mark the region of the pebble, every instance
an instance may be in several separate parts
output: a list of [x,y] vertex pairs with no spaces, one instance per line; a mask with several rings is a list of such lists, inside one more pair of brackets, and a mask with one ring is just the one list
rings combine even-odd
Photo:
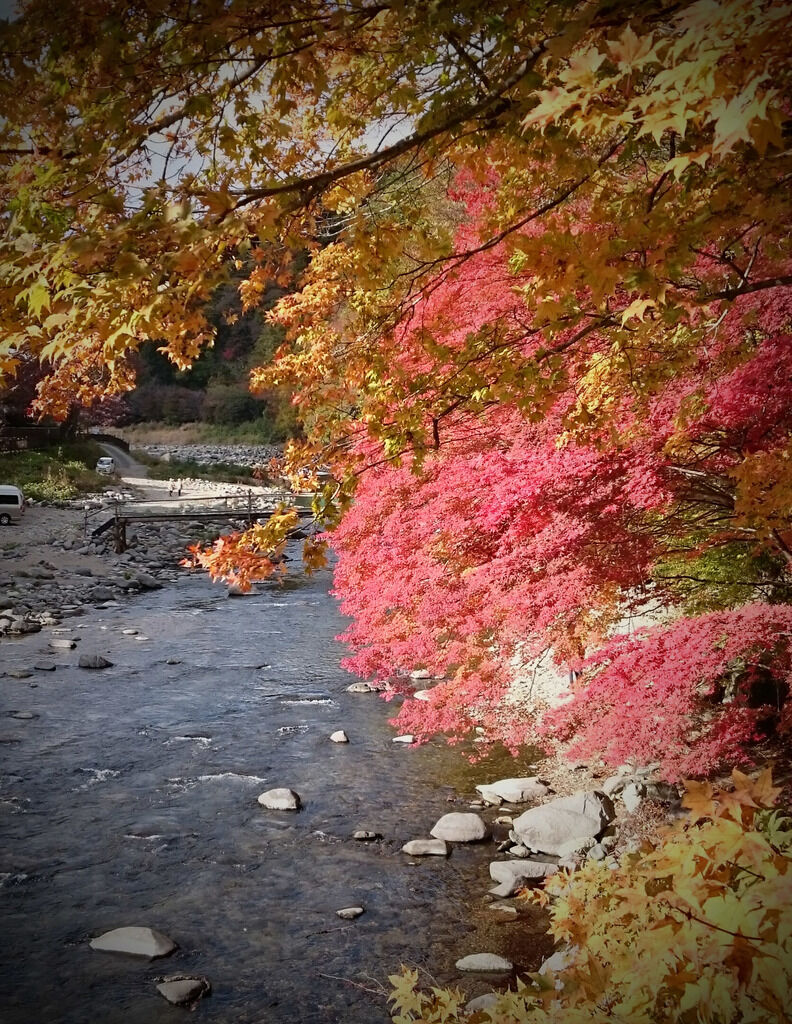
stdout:
[[344,730],[338,730],[330,735],[330,740],[335,743],[341,743],[339,744],[349,743],[349,738]]
[[359,841],[372,841],[382,839],[383,837],[380,833],[366,830],[355,830],[352,835],[352,839]]
[[49,662],[43,662],[34,664],[34,669],[37,671],[42,671],[51,672],[56,670],[56,664]]
[[496,911],[514,916],[518,915],[518,910],[513,904],[500,900],[496,900],[487,906],[487,910]]
[[414,743],[414,737],[411,733],[397,736],[392,739],[392,743],[409,744]]
[[364,913],[364,908],[361,906],[354,906],[346,908],[340,909],[336,911],[337,917],[347,920],[353,920],[360,916]]
[[493,953],[479,953],[466,956],[456,961],[456,967],[459,971],[490,973],[510,973],[513,969],[512,961]]
[[450,851],[445,841],[441,839],[417,839],[409,841],[402,846],[401,851],[411,856],[447,856]]

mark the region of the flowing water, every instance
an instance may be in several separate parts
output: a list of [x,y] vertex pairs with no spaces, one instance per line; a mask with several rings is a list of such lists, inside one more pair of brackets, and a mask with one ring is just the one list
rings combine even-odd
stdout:
[[[393,743],[388,720],[395,708],[373,695],[347,694],[336,635],[345,625],[328,590],[328,573],[261,586],[252,597],[231,600],[201,576],[184,576],[166,588],[68,622],[68,635],[80,638],[76,652],[47,651],[48,632],[2,644],[2,668],[30,666],[43,658],[60,663],[57,671],[0,680],[0,916],[4,948],[0,965],[0,1019],[5,1024],[168,1024],[186,1011],[168,1005],[155,991],[155,978],[178,973],[206,975],[214,989],[195,1011],[206,1022],[342,1022],[376,1024],[389,1020],[385,999],[376,991],[402,963],[424,967],[440,982],[457,981],[453,961],[464,953],[487,950],[511,954],[521,966],[534,967],[542,944],[525,925],[494,927],[482,904],[493,845],[456,846],[451,857],[412,861],[398,850],[405,840],[423,836],[447,810],[464,809],[476,782],[522,772],[526,765],[489,762],[472,768],[460,752],[438,744],[412,748]],[[168,959],[147,962],[90,950],[90,937],[129,923],[147,925],[171,935],[180,948]],[[290,786],[303,797],[300,813],[266,811],[255,797],[274,786]],[[101,672],[75,666],[80,650],[103,653],[115,664]],[[338,919],[336,909],[363,904],[366,914],[351,923]],[[349,838],[359,827],[381,832],[384,840],[366,844]],[[352,742],[337,746],[327,737],[343,727]],[[469,989],[484,992],[490,987],[480,978]],[[147,639],[121,634],[129,626]]]

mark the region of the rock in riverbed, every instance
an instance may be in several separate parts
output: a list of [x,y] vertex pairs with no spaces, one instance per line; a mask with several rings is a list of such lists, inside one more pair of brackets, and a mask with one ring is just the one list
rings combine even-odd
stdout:
[[115,929],[105,933],[91,940],[89,945],[95,950],[120,953],[152,959],[169,955],[177,948],[177,944],[171,939],[162,933],[147,927],[129,926]]
[[494,881],[499,883],[491,892],[500,897],[509,897],[518,889],[535,883],[557,872],[557,865],[521,859],[509,861],[495,861],[490,863],[490,875]]
[[488,834],[488,829],[486,824],[480,816],[474,813],[452,812],[441,817],[429,833],[435,838],[453,842],[475,842],[485,839]]
[[161,995],[171,1004],[179,1006],[187,1006],[191,1008],[202,998],[211,993],[211,986],[206,977],[179,975],[166,977],[156,986]]
[[557,854],[572,840],[596,836],[616,817],[611,799],[602,793],[594,791],[577,793],[528,810],[514,820],[513,829],[520,842],[530,849],[549,854]]
[[513,968],[512,962],[496,954],[490,953],[479,953],[466,956],[457,961],[455,966],[459,971],[493,973],[510,973]]
[[383,838],[382,834],[374,831],[364,830],[355,830],[352,835],[352,839],[359,841],[372,841],[379,840]]
[[330,735],[330,740],[335,743],[341,743],[339,744],[349,743],[349,739],[347,735],[344,730],[338,730]]
[[357,681],[346,687],[346,692],[353,693],[367,693],[376,692],[377,688],[366,681]]
[[488,784],[477,785],[476,789],[485,801],[496,804],[501,802],[518,803],[543,799],[550,791],[549,787],[535,776],[531,777],[502,779]]
[[91,655],[87,654],[80,656],[78,663],[79,667],[87,669],[103,669],[108,667],[112,667],[113,663],[107,659],[100,655]]
[[345,920],[353,920],[360,916],[364,913],[364,908],[361,906],[354,906],[346,908],[340,909],[336,911],[337,916]]
[[440,839],[417,839],[408,842],[402,846],[402,852],[412,856],[447,856],[449,852],[448,846],[444,840]]
[[288,788],[282,787],[278,787],[265,792],[259,795],[257,802],[268,809],[297,811],[300,808],[301,802],[299,795],[294,791]]

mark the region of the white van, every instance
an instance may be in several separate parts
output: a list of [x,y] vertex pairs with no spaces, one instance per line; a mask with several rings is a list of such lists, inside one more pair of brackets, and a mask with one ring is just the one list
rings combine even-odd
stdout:
[[8,525],[13,522],[19,522],[24,512],[25,505],[23,492],[18,487],[11,485],[0,485],[0,525]]

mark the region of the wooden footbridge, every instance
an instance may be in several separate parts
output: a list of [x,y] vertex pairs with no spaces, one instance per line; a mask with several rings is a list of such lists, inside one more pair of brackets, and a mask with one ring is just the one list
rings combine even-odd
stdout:
[[259,520],[269,518],[279,507],[286,506],[294,507],[302,519],[312,518],[311,503],[314,497],[312,493],[297,494],[286,491],[277,491],[256,493],[249,491],[209,496],[199,496],[120,500],[115,503],[112,516],[98,526],[93,532],[94,537],[113,527],[116,553],[121,553],[127,549],[127,524],[134,523],[177,521],[203,522],[241,520],[250,526]]

